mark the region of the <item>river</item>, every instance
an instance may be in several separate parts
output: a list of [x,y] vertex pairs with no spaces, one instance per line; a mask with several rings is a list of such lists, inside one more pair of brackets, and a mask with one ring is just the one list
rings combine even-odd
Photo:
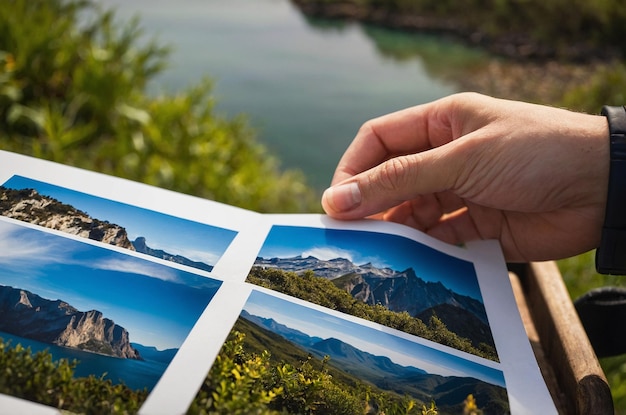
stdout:
[[451,41],[431,36],[398,32],[355,23],[340,23],[307,18],[288,0],[189,0],[178,2],[162,0],[99,0],[105,7],[116,7],[119,20],[126,20],[135,15],[139,17],[146,36],[173,47],[169,67],[150,84],[149,93],[177,92],[207,76],[213,79],[217,113],[230,117],[246,113],[260,140],[280,162],[281,168],[296,168],[304,173],[309,184],[320,190],[327,186],[337,162],[362,123],[371,118],[403,108],[435,99],[457,91],[458,87],[444,75],[455,65],[475,58],[477,53]]

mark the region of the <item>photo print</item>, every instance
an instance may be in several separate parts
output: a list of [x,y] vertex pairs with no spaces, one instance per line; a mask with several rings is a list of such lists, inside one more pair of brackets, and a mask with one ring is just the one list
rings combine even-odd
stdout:
[[15,175],[0,187],[0,214],[5,216],[124,248],[143,254],[210,272],[236,236],[236,231],[200,223],[141,208]]
[[[259,290],[253,289],[228,339],[196,398],[196,402],[205,402],[223,382],[234,382],[241,387],[240,396],[245,396],[253,409],[268,408],[289,413],[302,413],[312,410],[316,413],[353,413],[356,408],[369,408],[369,413],[394,413],[398,408],[435,406],[441,415],[462,413],[470,401],[485,414],[509,413],[508,397],[503,374],[496,363],[483,360],[485,365],[425,345],[391,333],[326,313]],[[255,379],[245,379],[246,373],[255,373]],[[257,390],[263,384],[265,396]],[[234,371],[242,374],[238,378]]]
[[472,263],[441,252],[410,239],[395,235],[367,231],[276,225],[271,229],[247,278],[248,282],[349,314],[366,319],[479,356],[499,361],[474,267]]
[[[0,223],[0,336],[3,355],[11,350],[18,355],[28,347],[32,353],[49,354],[51,361],[77,362],[72,372],[72,388],[93,387],[99,391],[115,391],[126,398],[135,399],[138,407],[162,375],[196,322],[223,283],[214,279],[101,247],[92,242],[84,242],[3,219]],[[64,369],[61,363],[47,376],[63,378]],[[111,396],[93,396],[105,402],[113,400]],[[20,373],[21,367],[15,367],[11,372]],[[95,387],[93,382],[102,382],[101,387]],[[20,359],[15,359],[14,364],[20,366]],[[45,392],[36,396],[48,396]],[[117,387],[106,386],[108,382]]]

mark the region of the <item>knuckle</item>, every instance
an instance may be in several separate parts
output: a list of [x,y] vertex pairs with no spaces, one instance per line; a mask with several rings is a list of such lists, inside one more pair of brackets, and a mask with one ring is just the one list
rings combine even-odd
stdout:
[[357,133],[357,136],[359,136],[378,139],[378,135],[376,131],[376,119],[371,119],[362,124]]
[[368,133],[372,131],[373,129],[373,119],[370,119],[362,124],[360,127],[358,132],[361,133]]
[[415,165],[408,157],[396,157],[381,164],[379,169],[376,169],[374,174],[370,181],[371,183],[375,184],[375,188],[385,192],[394,192],[405,188],[410,185],[411,179],[415,173]]

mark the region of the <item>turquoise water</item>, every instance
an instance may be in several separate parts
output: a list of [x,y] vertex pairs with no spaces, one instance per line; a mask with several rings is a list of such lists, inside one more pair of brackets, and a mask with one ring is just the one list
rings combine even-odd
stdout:
[[155,386],[167,367],[167,363],[116,358],[53,345],[32,340],[6,333],[0,331],[0,337],[6,342],[11,341],[11,347],[21,344],[25,348],[30,347],[33,353],[48,349],[54,361],[61,359],[67,359],[71,362],[75,359],[79,361],[75,369],[75,377],[86,377],[93,375],[98,378],[104,374],[105,379],[109,379],[115,384],[122,382],[132,389],[139,390],[146,388],[150,390]]
[[99,0],[103,5],[117,7],[118,17],[123,20],[138,15],[147,36],[156,36],[161,43],[172,45],[171,66],[149,86],[152,93],[179,91],[207,76],[214,80],[218,112],[231,116],[246,113],[259,134],[259,138],[280,161],[283,167],[301,169],[315,188],[323,189],[329,182],[337,162],[361,124],[370,118],[441,97],[457,91],[457,86],[444,79],[446,71],[458,63],[458,57],[473,53],[460,45],[434,37],[373,28],[355,23],[340,24],[306,18],[287,0],[188,0],[180,2],[161,0]]

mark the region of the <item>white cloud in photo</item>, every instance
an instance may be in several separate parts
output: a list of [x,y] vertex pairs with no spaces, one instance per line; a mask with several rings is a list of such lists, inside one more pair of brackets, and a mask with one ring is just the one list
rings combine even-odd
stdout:
[[58,264],[73,265],[109,271],[137,274],[172,282],[178,282],[178,274],[173,270],[157,264],[130,256],[119,254],[113,256],[99,257],[94,256],[86,259],[77,259],[74,255],[80,249],[82,244],[75,243],[68,251],[68,240],[42,232],[24,228],[16,225],[0,221],[0,265],[7,267],[18,267],[22,270],[39,267],[43,264]]
[[9,265],[17,263],[23,264],[60,263],[66,262],[67,258],[61,244],[57,243],[54,238],[46,237],[42,233],[43,238],[32,238],[32,235],[26,235],[24,229],[12,224],[0,222],[0,264]]
[[321,260],[329,260],[339,258],[347,259],[356,265],[362,265],[370,263],[379,268],[392,267],[389,263],[382,258],[375,256],[363,256],[356,252],[336,247],[324,246],[326,247],[316,247],[303,251],[301,255],[304,258],[311,256],[315,257]]
[[[384,259],[377,256],[366,256],[364,257],[359,257],[357,260],[356,264],[359,265],[363,265],[369,263],[370,263],[379,268],[392,268],[393,270],[393,266],[390,264]],[[399,271],[401,270],[397,270],[395,271]]]
[[302,257],[305,258],[309,256],[312,256],[321,260],[329,260],[339,258],[343,258],[354,262],[354,256],[352,252],[338,248],[332,247],[314,247],[310,249],[302,252]]
[[215,265],[221,256],[218,254],[204,250],[187,249],[179,247],[172,247],[170,250],[162,248],[159,248],[171,254],[180,255],[188,259],[193,261],[202,262],[209,265]]
[[90,262],[88,265],[93,268],[101,270],[136,274],[171,282],[178,282],[177,273],[166,267],[157,265],[147,261],[139,260],[133,257],[117,257],[115,258],[105,258]]

